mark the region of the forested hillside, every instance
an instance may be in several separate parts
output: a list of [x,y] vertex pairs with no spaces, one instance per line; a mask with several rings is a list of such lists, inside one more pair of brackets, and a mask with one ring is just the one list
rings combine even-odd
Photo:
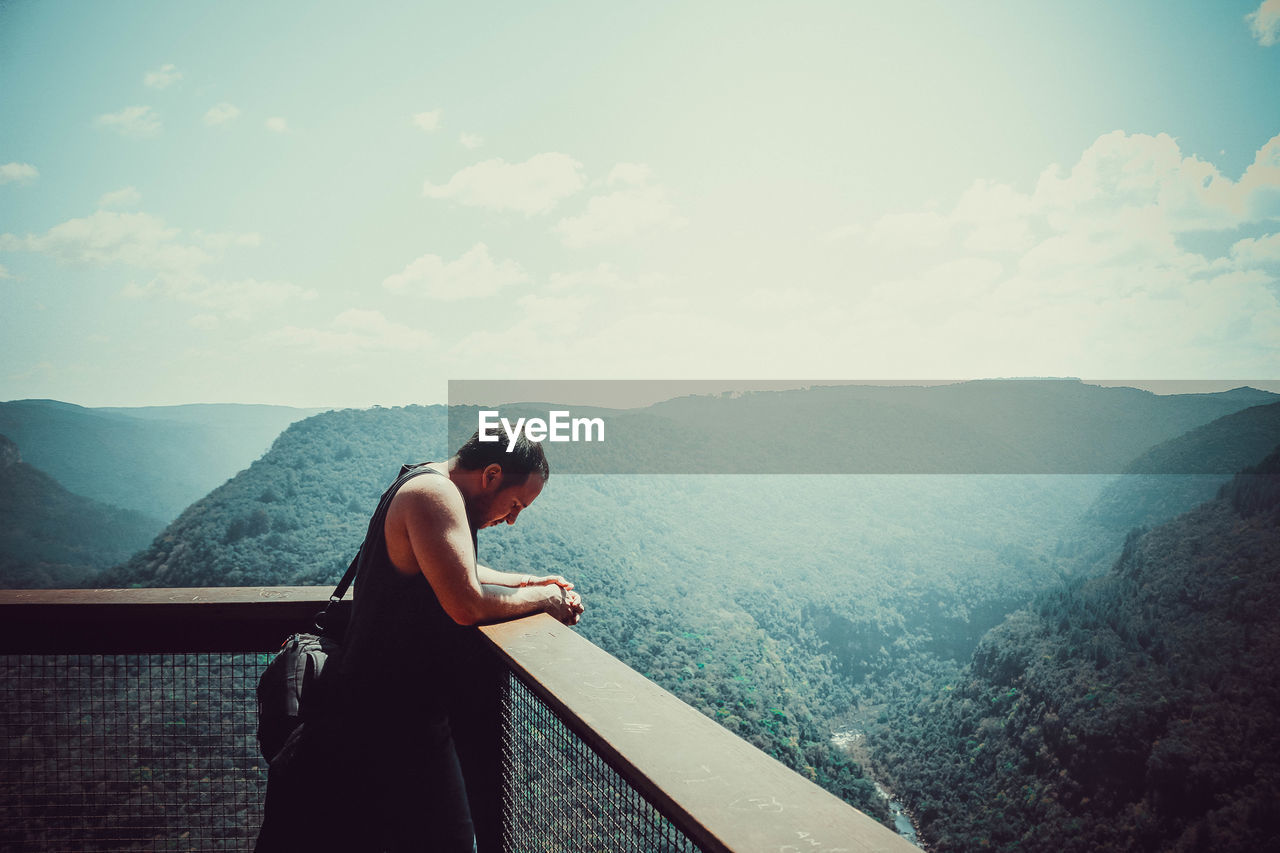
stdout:
[[70,491],[112,505],[141,512],[167,522],[261,455],[288,424],[314,413],[315,409],[297,409],[280,406],[222,405],[95,409],[49,400],[20,400],[0,403],[0,431],[20,447],[27,462],[50,475]]
[[1128,530],[1162,523],[1210,499],[1233,474],[1262,460],[1280,441],[1280,402],[1243,409],[1153,447],[1125,468],[1125,475],[1109,485],[1075,527],[1067,533],[1058,554],[1064,575],[1094,574],[1108,569],[1115,561]]
[[98,572],[128,557],[148,542],[162,528],[162,522],[139,513],[108,506],[66,491],[47,474],[22,461],[18,446],[0,434],[0,588],[73,587],[92,582]]
[[270,451],[240,474],[188,508],[147,549],[102,578],[98,585],[191,586],[291,585],[336,583],[363,538],[370,513],[402,462],[444,458],[444,407],[376,409],[330,411],[290,426],[275,442]]
[[910,792],[925,839],[939,852],[984,849],[1061,851],[1138,850],[1262,850],[1280,847],[1280,633],[1280,451],[1222,488],[1218,498],[1159,528],[1131,536],[1114,568],[1103,577],[1073,582],[1018,613],[984,639],[963,677],[894,712],[870,743],[877,766],[903,792]]

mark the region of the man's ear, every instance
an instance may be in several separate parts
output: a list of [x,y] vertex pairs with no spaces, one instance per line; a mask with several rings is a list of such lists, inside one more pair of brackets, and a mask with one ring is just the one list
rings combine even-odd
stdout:
[[481,481],[483,488],[487,488],[491,485],[500,485],[502,477],[502,470],[500,465],[496,463],[491,463],[483,469]]

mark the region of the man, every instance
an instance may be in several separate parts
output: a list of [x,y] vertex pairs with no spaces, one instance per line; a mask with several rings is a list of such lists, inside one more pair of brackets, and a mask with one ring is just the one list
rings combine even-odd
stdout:
[[266,815],[256,848],[261,853],[279,850],[336,851],[475,850],[477,833],[487,848],[496,834],[497,698],[492,664],[473,625],[545,612],[572,626],[584,610],[580,597],[564,577],[506,573],[480,565],[476,559],[476,530],[504,523],[512,524],[537,499],[550,473],[541,445],[521,436],[510,451],[506,435],[496,442],[481,442],[477,432],[450,460],[405,467],[378,504],[361,550],[353,605],[329,719],[302,724],[270,766]]

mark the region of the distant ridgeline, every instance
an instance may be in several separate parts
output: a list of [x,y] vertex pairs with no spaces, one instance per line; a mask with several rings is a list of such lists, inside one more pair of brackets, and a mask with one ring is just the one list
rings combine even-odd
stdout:
[[402,462],[446,458],[444,406],[330,411],[291,425],[277,438],[270,451],[244,471],[188,508],[145,550],[99,579],[98,585],[187,586],[296,585],[336,583],[363,538],[370,514]]
[[238,472],[263,453],[286,426],[319,410],[257,405],[197,405],[129,408],[88,408],[51,400],[23,400],[0,403],[0,432],[16,443],[28,463],[50,475],[71,492],[156,518],[162,525],[174,519],[181,511]]
[[0,587],[23,588],[76,587],[90,581],[103,569],[121,561],[148,543],[161,528],[163,523],[136,512],[104,504],[70,493],[51,477],[23,461],[18,446],[0,434]]
[[[554,471],[569,473],[712,474],[772,473],[879,474],[1117,474],[1154,445],[1244,408],[1276,402],[1277,395],[1244,387],[1221,393],[1162,395],[1127,387],[1102,387],[1071,380],[988,380],[937,386],[837,386],[716,396],[681,397],[631,411],[580,407],[550,401],[495,406],[512,424],[522,418],[546,419],[551,411],[571,412],[574,418],[600,418],[606,440],[545,444]],[[450,444],[455,447],[475,431],[482,407],[459,406],[450,409]],[[1175,454],[1162,460],[1167,466],[1179,460]],[[1215,471],[1228,477],[1236,468]]]
[[1263,459],[1280,441],[1280,402],[1248,408],[1201,426],[1150,449],[1124,469],[1125,475],[1108,486],[1074,529],[1065,534],[1061,553],[1063,574],[1089,574],[1107,570],[1116,560],[1126,533],[1133,528],[1149,526],[1171,518],[1213,497],[1230,473],[1241,471]]
[[909,791],[930,850],[1110,851],[1159,850],[1253,851],[1280,848],[1280,619],[1280,450],[1222,487],[1217,497],[1170,523],[1130,537],[1119,560],[1108,574],[1048,593],[985,637],[962,679],[896,711],[870,744],[877,764],[900,791]]

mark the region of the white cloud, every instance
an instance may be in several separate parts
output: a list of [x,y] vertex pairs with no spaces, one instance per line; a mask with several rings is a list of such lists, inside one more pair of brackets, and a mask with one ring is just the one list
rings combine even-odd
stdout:
[[552,293],[561,293],[565,292],[603,294],[614,292],[622,293],[640,291],[652,296],[670,287],[671,279],[664,274],[650,273],[632,277],[626,275],[614,264],[603,262],[594,267],[565,273],[552,273],[549,277],[546,290]]
[[436,110],[414,114],[411,119],[412,124],[425,132],[430,133],[436,131],[440,126],[442,115],[442,109],[436,109]]
[[239,116],[240,112],[239,108],[232,104],[227,102],[221,102],[210,108],[204,115],[203,120],[204,124],[211,126],[217,126],[233,120]]
[[950,219],[932,210],[890,214],[880,217],[865,234],[866,239],[882,248],[899,251],[913,251],[936,248],[948,242],[951,236],[953,225]]
[[[1021,372],[1113,375],[1119,364],[1130,372],[1196,376],[1211,362],[1218,371],[1274,362],[1280,351],[1280,155],[1280,136],[1265,144],[1239,180],[1228,179],[1214,164],[1183,154],[1171,136],[1111,133],[1096,139],[1070,168],[1049,166],[1030,191],[988,182],[976,182],[950,207],[931,207],[882,217],[862,227],[846,227],[842,244],[814,241],[825,252],[844,252],[844,293],[832,288],[822,299],[840,298],[858,319],[860,347],[901,357],[899,370],[915,370],[901,342],[925,339],[963,355],[958,373],[998,375],[1010,352],[1023,353]],[[1258,234],[1214,251],[1197,248],[1206,241],[1188,236],[1243,228]],[[808,335],[818,341],[827,333],[818,317]]]
[[[1068,173],[1055,166],[1044,171],[1026,207],[1049,217],[1051,227],[1077,227],[1111,228],[1116,218],[1130,216],[1136,211],[1147,211],[1159,218],[1161,226],[1180,231],[1229,227],[1243,216],[1251,190],[1244,184],[1230,181],[1211,164],[1194,157],[1183,157],[1174,138],[1164,134],[1153,136],[1116,131],[1098,138]],[[1018,195],[1010,189],[1010,198]]]
[[578,192],[586,184],[581,164],[565,154],[549,152],[536,155],[522,163],[510,164],[501,159],[486,160],[463,169],[453,175],[446,185],[436,185],[428,181],[424,183],[423,194],[428,198],[453,200],[462,204],[502,211],[517,211],[529,216],[547,212],[562,200]]
[[628,288],[628,284],[615,265],[608,263],[601,263],[594,268],[566,273],[552,273],[548,281],[548,290],[552,292],[573,291],[600,291],[623,290]]
[[153,137],[160,133],[162,126],[161,118],[148,106],[129,106],[116,113],[104,114],[97,117],[94,122],[96,126],[114,131],[127,138],[139,139]]
[[459,135],[458,141],[461,145],[472,150],[481,147],[484,143],[483,137],[477,134],[464,132]]
[[850,226],[838,232],[881,247],[909,253],[952,246],[957,240],[974,252],[1025,252],[1042,243],[1060,244],[1065,235],[1080,248],[1089,243],[1095,250],[1117,234],[1158,240],[1188,232],[1221,230],[1280,218],[1280,135],[1265,144],[1238,182],[1226,177],[1212,163],[1182,155],[1175,140],[1166,135],[1127,135],[1119,131],[1100,136],[1068,171],[1054,164],[1042,172],[1032,193],[981,180],[971,186],[948,212],[930,209],[881,216],[869,226]]
[[9,271],[4,265],[0,264],[0,280],[7,279],[12,279],[13,275]]
[[1238,187],[1238,192],[1243,198],[1241,204],[1243,215],[1252,220],[1273,219],[1280,218],[1280,134],[1270,140],[1258,151],[1254,161],[1241,177]]
[[[38,235],[0,234],[0,248],[10,251],[27,251],[40,253],[64,262],[103,267],[119,265],[141,269],[165,278],[192,278],[218,254],[232,247],[252,247],[260,244],[262,238],[255,233],[207,232],[196,228],[184,239],[181,230],[150,214],[99,209],[88,216],[65,221]],[[101,208],[123,203],[136,203],[141,196],[131,186],[102,196]]]
[[819,235],[818,239],[825,243],[836,243],[851,239],[865,236],[868,230],[866,226],[860,223],[852,223],[832,228]]
[[618,163],[611,171],[606,182],[610,186],[624,185],[629,186],[640,186],[648,183],[651,173],[650,169],[646,164],[624,163]]
[[591,198],[584,213],[578,216],[562,218],[553,228],[566,246],[577,248],[625,240],[658,228],[677,228],[687,224],[687,220],[678,214],[663,187],[649,184],[650,170],[645,165],[625,163],[614,167],[608,178],[608,185],[623,187],[610,193]]
[[240,320],[260,318],[266,314],[293,303],[315,299],[316,292],[288,282],[246,279],[237,281],[218,281],[190,283],[185,287],[170,289],[167,294],[179,301],[194,305],[207,311],[217,311],[230,318]]
[[99,209],[114,208],[127,208],[136,206],[141,200],[141,195],[137,189],[132,186],[129,186],[103,194],[98,201]]
[[181,72],[177,70],[174,64],[165,64],[158,68],[148,72],[144,76],[143,81],[146,86],[153,89],[161,90],[181,80],[183,76]]
[[179,240],[180,230],[166,225],[162,220],[144,213],[128,213],[100,210],[88,216],[69,220],[53,227],[42,235],[0,234],[0,248],[37,252],[64,262],[104,267],[116,264],[149,270],[159,275],[174,276],[191,276],[212,258],[204,249]]
[[266,118],[265,127],[270,131],[276,133],[284,133],[288,131],[288,124],[286,118],[277,116]]
[[476,353],[493,352],[517,352],[522,354],[521,364],[507,363],[501,368],[508,378],[526,378],[519,375],[521,369],[545,370],[551,375],[581,370],[585,360],[590,360],[592,369],[598,368],[597,360],[616,347],[618,339],[610,340],[606,345],[593,347],[584,341],[584,318],[592,304],[590,299],[580,295],[527,293],[517,298],[518,317],[512,325],[500,328],[481,325],[470,331],[450,347],[446,356],[460,366],[469,364],[476,370]]
[[433,342],[432,336],[421,330],[391,321],[378,311],[351,309],[338,314],[325,328],[301,327],[290,324],[262,337],[262,343],[323,353],[346,355],[368,352],[417,352],[428,348]]
[[39,235],[0,234],[0,250],[36,252],[63,262],[100,268],[123,267],[140,270],[150,278],[129,283],[122,292],[125,297],[137,298],[161,296],[239,319],[252,318],[285,305],[314,298],[314,292],[287,282],[253,280],[227,281],[212,279],[206,270],[224,250],[234,247],[257,246],[261,240],[257,234],[218,233],[195,230],[188,235],[149,214],[99,210],[89,216],[68,220]]
[[39,174],[37,167],[27,163],[11,162],[0,165],[0,184],[15,182],[28,182],[37,178]]
[[202,275],[188,278],[157,278],[145,283],[132,282],[121,291],[122,296],[132,299],[148,299],[162,297],[203,309],[190,322],[198,327],[211,328],[216,324],[196,317],[213,318],[219,325],[222,318],[238,321],[260,320],[277,316],[285,306],[314,299],[316,292],[288,282],[255,280],[223,281],[210,280]]
[[1252,33],[1259,43],[1264,46],[1274,46],[1280,39],[1280,0],[1264,0],[1257,10],[1245,16],[1245,20],[1249,23]]
[[216,315],[204,313],[194,315],[188,320],[188,324],[194,328],[204,331],[212,331],[217,329],[221,324],[219,319]]
[[1246,238],[1238,241],[1231,246],[1230,255],[1238,267],[1244,269],[1268,266],[1280,266],[1280,233],[1277,233],[1257,238]]
[[258,233],[208,232],[198,229],[191,233],[204,247],[217,251],[221,251],[233,247],[255,247],[261,244],[261,237]]
[[478,243],[454,261],[446,261],[434,254],[426,254],[409,263],[402,271],[386,278],[382,285],[394,293],[412,292],[429,298],[449,301],[490,296],[502,289],[527,282],[529,277],[514,260],[494,261],[485,243]]

